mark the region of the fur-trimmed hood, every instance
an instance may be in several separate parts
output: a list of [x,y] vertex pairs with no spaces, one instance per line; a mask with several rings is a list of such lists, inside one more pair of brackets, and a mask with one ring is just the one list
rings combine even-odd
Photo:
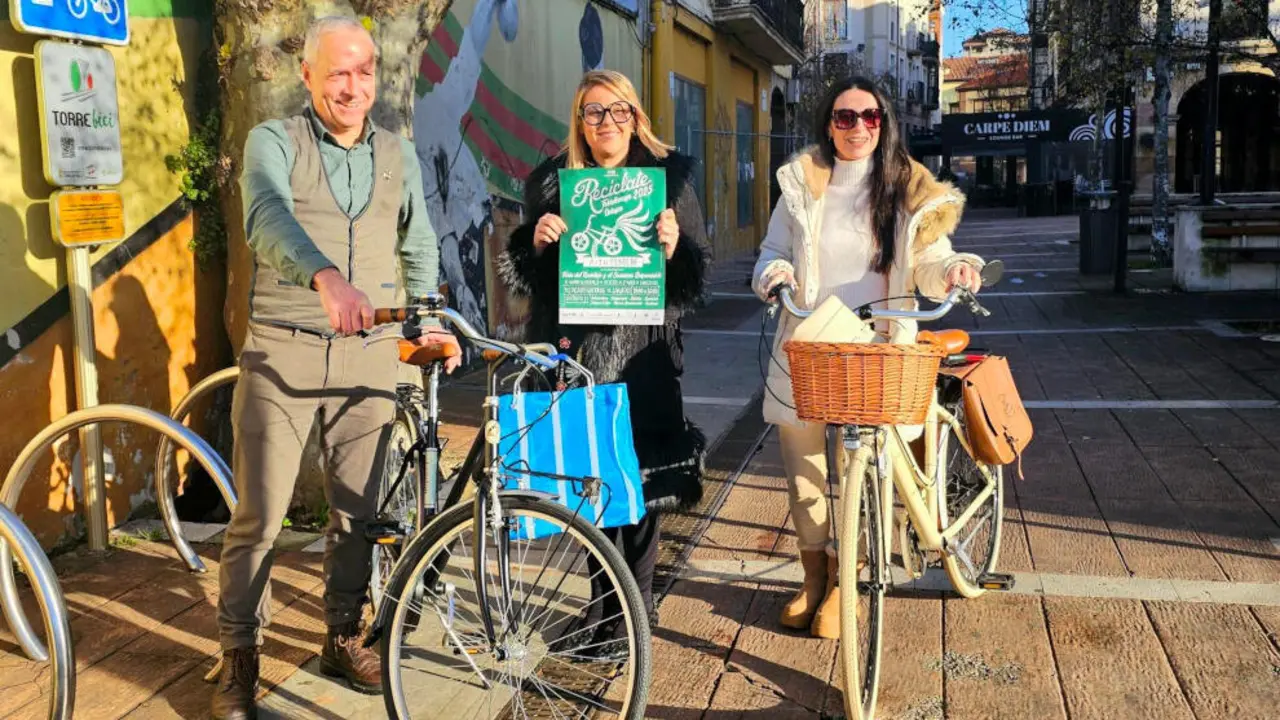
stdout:
[[[887,273],[887,297],[884,303],[891,310],[917,310],[916,293],[938,300],[948,291],[947,273],[957,263],[966,263],[980,270],[984,261],[976,255],[954,252],[949,237],[959,225],[964,202],[963,195],[948,183],[937,181],[925,167],[912,161],[910,179],[902,198],[894,241],[894,259]],[[764,300],[777,272],[791,272],[798,288],[797,300],[804,308],[815,308],[823,282],[818,249],[824,231],[822,225],[826,192],[833,170],[814,146],[795,155],[777,173],[782,196],[765,235],[753,275],[753,289]],[[765,420],[777,424],[796,424],[784,345],[794,332],[800,320],[785,314],[776,333],[765,401]],[[917,326],[911,319],[888,323],[888,341],[895,343],[914,343]]]
[[[951,235],[959,225],[965,201],[964,195],[950,183],[936,179],[927,167],[911,159],[911,176],[903,202],[904,220],[915,226],[911,247],[918,250],[933,244],[939,237]],[[822,156],[818,146],[814,145],[797,152],[777,171],[780,187],[794,215],[801,217],[807,204],[804,200],[815,201],[822,198],[831,179],[833,168]],[[807,197],[798,197],[803,192]]]

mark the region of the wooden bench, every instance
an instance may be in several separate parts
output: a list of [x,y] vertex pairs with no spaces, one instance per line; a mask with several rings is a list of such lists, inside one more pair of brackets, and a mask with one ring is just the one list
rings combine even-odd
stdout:
[[1130,234],[1142,234],[1151,235],[1153,228],[1152,201],[1148,198],[1130,197],[1128,222]]
[[[1252,207],[1245,209],[1214,209],[1204,211],[1201,215],[1202,224],[1201,237],[1207,241],[1227,241],[1233,244],[1206,243],[1201,252],[1206,255],[1232,262],[1255,263],[1271,263],[1280,262],[1280,242],[1271,242],[1264,246],[1250,246],[1250,238],[1280,238],[1280,206],[1266,207]],[[1231,242],[1239,238],[1239,243]]]
[[[1270,290],[1280,287],[1280,205],[1239,205],[1207,208],[1178,208],[1179,225],[1175,240],[1174,272],[1175,282],[1187,290]],[[1189,223],[1185,229],[1180,225],[1185,221]]]

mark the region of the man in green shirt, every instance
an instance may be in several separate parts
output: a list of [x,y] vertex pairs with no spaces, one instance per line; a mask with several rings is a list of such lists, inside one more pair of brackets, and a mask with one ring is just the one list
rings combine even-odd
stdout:
[[[320,662],[323,674],[345,678],[357,691],[381,692],[380,662],[375,653],[362,647],[359,623],[370,575],[371,549],[363,530],[374,514],[387,437],[393,417],[398,356],[395,343],[366,344],[361,332],[373,327],[373,307],[395,306],[400,285],[413,297],[437,287],[438,251],[424,201],[419,165],[412,143],[376,125],[367,117],[375,98],[377,50],[370,34],[352,18],[324,18],[311,27],[305,40],[302,76],[311,100],[299,116],[262,123],[248,134],[241,180],[247,241],[254,253],[249,322],[232,409],[235,438],[233,465],[238,504],[226,532],[221,556],[218,613],[223,664],[212,707],[215,719],[254,719],[261,629],[269,622],[271,549],[288,509],[304,446],[315,422],[320,423],[330,516],[324,565],[326,621],[329,629]],[[419,342],[457,344],[453,336],[437,330],[423,335]]]

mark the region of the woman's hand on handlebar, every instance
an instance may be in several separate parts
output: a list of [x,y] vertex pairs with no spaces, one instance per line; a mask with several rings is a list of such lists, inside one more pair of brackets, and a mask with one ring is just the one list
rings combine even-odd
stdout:
[[796,287],[796,283],[792,272],[788,270],[778,270],[769,276],[766,282],[766,286],[768,290],[767,296],[771,302],[777,302],[778,293],[784,288],[790,288],[794,291]]
[[948,287],[948,292],[957,287],[966,289],[975,294],[981,289],[982,279],[979,270],[967,262],[958,262],[947,271],[946,280]]

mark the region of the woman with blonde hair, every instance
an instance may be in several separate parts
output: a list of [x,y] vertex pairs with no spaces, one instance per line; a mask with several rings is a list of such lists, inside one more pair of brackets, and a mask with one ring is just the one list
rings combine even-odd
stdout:
[[[684,368],[680,317],[692,307],[702,292],[709,259],[703,215],[694,184],[694,160],[658,140],[629,78],[615,71],[586,72],[578,87],[571,112],[568,136],[560,153],[540,164],[526,179],[524,207],[528,221],[512,232],[506,252],[498,259],[498,274],[513,295],[528,299],[531,313],[523,336],[534,341],[552,341],[592,371],[598,383],[626,383],[631,403],[631,418],[637,454],[644,474],[645,517],[637,524],[605,531],[618,545],[637,580],[648,611],[653,613],[652,582],[658,547],[658,512],[694,506],[702,496],[701,476],[705,437],[684,415],[680,377]],[[658,325],[560,325],[559,320],[559,240],[568,227],[560,216],[559,169],[593,168],[654,167],[666,170],[666,208],[658,217],[657,234],[665,259],[665,321]],[[591,644],[603,642],[600,636],[615,631],[605,623]],[[613,599],[603,598],[606,619]]]

